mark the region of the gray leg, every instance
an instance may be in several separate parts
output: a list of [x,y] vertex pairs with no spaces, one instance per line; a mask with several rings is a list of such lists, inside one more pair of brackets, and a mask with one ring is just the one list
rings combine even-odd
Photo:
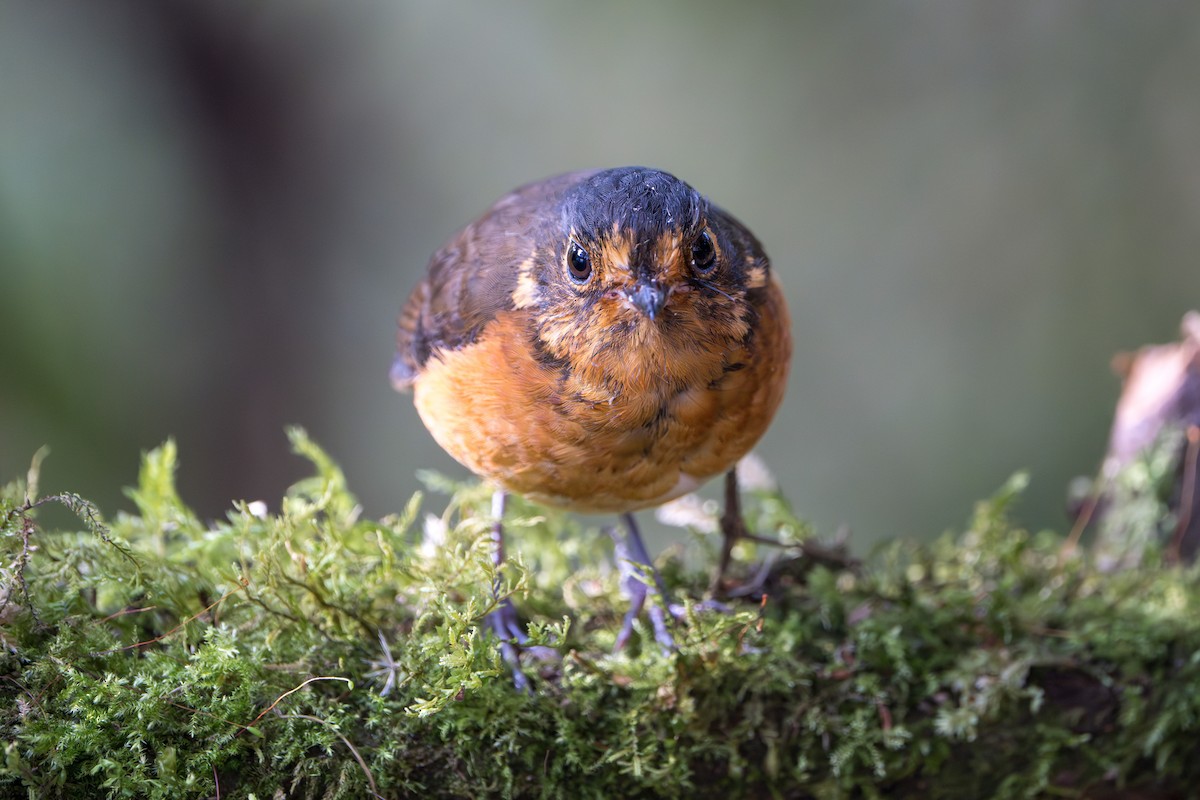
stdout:
[[[501,599],[495,610],[488,614],[487,622],[500,640],[500,648],[504,661],[512,668],[514,685],[520,692],[530,692],[529,681],[520,668],[519,657],[519,645],[528,638],[519,623],[515,608],[510,598]],[[493,496],[492,513],[495,521],[492,530],[492,564],[498,568],[503,565],[505,558],[502,521],[506,505],[507,492],[497,489]],[[493,597],[498,599],[500,579],[498,575],[493,582]]]
[[[518,643],[527,638],[519,623],[515,609],[509,597],[500,600],[497,609],[489,614],[489,624],[500,639],[516,639]],[[502,521],[506,506],[507,492],[498,489],[493,495],[492,512],[495,521],[492,530],[493,547],[491,556],[493,565],[498,569],[505,563],[505,553]],[[493,582],[493,598],[499,598],[500,579],[498,575]]]
[[[648,595],[653,592],[658,595],[658,602],[649,604],[647,612],[654,630],[655,638],[665,653],[675,649],[675,643],[666,625],[664,610],[666,599],[665,588],[647,552],[632,514],[627,513],[622,516],[627,532],[625,537],[620,537],[614,529],[608,530],[614,541],[615,555],[621,575],[621,586],[630,603],[630,607],[626,614],[615,644],[616,651],[622,649],[632,633],[634,622],[645,606]],[[640,565],[653,576],[654,586],[648,586],[638,575],[633,565]]]
[[[735,468],[728,471],[725,477],[724,508],[720,521],[722,536],[722,547],[719,561],[710,586],[710,592],[715,596],[725,591],[729,596],[744,596],[760,593],[769,575],[774,558],[766,560],[748,584],[726,590],[724,580],[731,562],[732,550],[739,540],[751,541],[757,544],[783,548],[797,546],[792,543],[786,543],[750,532],[746,526],[741,509],[738,479]],[[803,545],[798,545],[811,555],[811,549]],[[834,563],[842,563],[843,559],[837,559]]]
[[710,591],[714,594],[718,594],[722,588],[723,582],[731,561],[732,550],[738,540],[747,536],[747,532],[741,512],[739,486],[735,467],[727,472],[725,478],[724,509],[720,522],[722,535],[722,548],[717,568],[710,585]]

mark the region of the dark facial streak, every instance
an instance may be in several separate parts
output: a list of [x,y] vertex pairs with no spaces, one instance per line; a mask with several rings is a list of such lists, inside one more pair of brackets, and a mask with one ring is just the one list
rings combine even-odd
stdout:
[[543,367],[560,371],[564,378],[570,374],[571,366],[568,358],[557,356],[550,352],[535,327],[531,327],[527,334],[531,351],[536,362]]
[[732,302],[738,302],[735,298],[720,288],[713,282],[707,279],[693,278],[692,283],[703,288],[723,296]]

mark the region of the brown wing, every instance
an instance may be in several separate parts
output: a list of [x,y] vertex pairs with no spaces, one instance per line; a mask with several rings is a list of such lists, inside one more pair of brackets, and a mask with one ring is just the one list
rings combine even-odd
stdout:
[[431,258],[426,276],[416,288],[399,316],[395,357],[390,376],[396,390],[408,390],[430,357],[442,350],[455,350],[473,342],[485,325],[504,309],[511,308],[521,264],[559,230],[558,201],[564,191],[590,172],[561,175],[521,187],[498,201],[485,214],[459,232]]

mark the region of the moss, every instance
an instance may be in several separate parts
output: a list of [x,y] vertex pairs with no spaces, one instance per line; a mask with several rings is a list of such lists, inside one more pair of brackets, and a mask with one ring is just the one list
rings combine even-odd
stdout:
[[[1063,556],[1058,535],[1023,531],[1008,514],[1023,484],[1019,476],[978,509],[966,532],[926,546],[895,544],[860,566],[799,549],[772,569],[767,597],[718,614],[694,605],[708,579],[672,559],[662,566],[675,600],[690,605],[676,629],[678,652],[664,656],[648,634],[617,655],[610,651],[625,606],[603,537],[567,517],[515,502],[508,521],[515,557],[498,574],[489,561],[486,490],[432,478],[433,487],[453,494],[443,514],[420,520],[420,497],[393,518],[364,519],[335,464],[298,431],[293,443],[315,466],[315,475],[292,488],[275,515],[240,503],[220,522],[197,520],[174,489],[175,449],[171,442],[146,455],[133,499],[138,512],[102,523],[95,509],[72,494],[29,500],[37,476],[7,486],[0,503],[4,551],[0,611],[3,760],[0,795],[18,797],[390,797],[978,797],[1094,796],[1137,789],[1145,796],[1187,796],[1200,778],[1200,596],[1194,569],[1166,568],[1150,554],[1139,568],[1103,575],[1082,558]],[[532,642],[555,648],[561,659],[529,665],[536,692],[518,694],[481,618],[494,606],[493,581],[529,616]],[[749,500],[748,515],[761,533],[809,531],[777,492],[764,489]],[[48,502],[65,505],[80,516],[78,531],[41,528],[36,517]]]

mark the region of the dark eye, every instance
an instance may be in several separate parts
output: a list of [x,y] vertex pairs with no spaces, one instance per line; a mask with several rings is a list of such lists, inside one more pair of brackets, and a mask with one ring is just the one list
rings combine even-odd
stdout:
[[702,232],[692,245],[691,251],[692,265],[697,272],[707,273],[715,266],[715,250],[711,238],[707,232]]
[[590,277],[592,273],[592,266],[589,253],[576,243],[571,241],[567,255],[567,263],[570,276],[573,281],[580,284],[585,283]]

